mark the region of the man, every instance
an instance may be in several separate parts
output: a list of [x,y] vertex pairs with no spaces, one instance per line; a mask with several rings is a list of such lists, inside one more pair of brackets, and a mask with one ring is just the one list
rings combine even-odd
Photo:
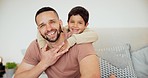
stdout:
[[[16,72],[14,77],[17,78],[37,78],[42,74],[40,73],[44,72],[47,74],[48,78],[99,78],[100,76],[99,68],[98,59],[91,43],[81,44],[77,44],[70,48],[68,52],[65,52],[68,50],[61,51],[60,48],[65,44],[62,42],[65,42],[67,38],[66,39],[66,34],[62,32],[61,28],[62,24],[62,22],[59,18],[57,13],[53,8],[49,7],[43,7],[37,12],[35,18],[38,29],[43,38],[46,39],[46,45],[41,50],[39,47],[37,40],[34,40],[30,45],[28,48],[24,58],[22,62],[18,68]],[[50,46],[47,45],[50,44]]]

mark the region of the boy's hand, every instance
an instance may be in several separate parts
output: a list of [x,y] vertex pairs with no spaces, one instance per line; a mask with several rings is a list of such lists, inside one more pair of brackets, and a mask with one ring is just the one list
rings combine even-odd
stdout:
[[113,74],[112,74],[108,77],[111,78],[115,78],[117,77]]
[[70,36],[74,33],[70,32],[67,32],[66,35],[67,38],[72,37]]
[[61,48],[59,51],[59,52],[64,51],[68,51],[70,47],[67,40],[65,40],[64,43],[65,43]]

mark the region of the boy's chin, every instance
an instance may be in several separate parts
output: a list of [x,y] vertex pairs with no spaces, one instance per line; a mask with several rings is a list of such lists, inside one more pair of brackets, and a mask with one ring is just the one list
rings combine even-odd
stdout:
[[73,32],[73,34],[79,34],[79,32]]
[[80,34],[80,32],[78,31],[72,31],[73,34]]

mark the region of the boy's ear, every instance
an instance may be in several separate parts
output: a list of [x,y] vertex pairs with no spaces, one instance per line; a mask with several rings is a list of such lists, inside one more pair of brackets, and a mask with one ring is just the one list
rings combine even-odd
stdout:
[[89,24],[90,23],[86,23],[85,27],[86,25],[86,28]]

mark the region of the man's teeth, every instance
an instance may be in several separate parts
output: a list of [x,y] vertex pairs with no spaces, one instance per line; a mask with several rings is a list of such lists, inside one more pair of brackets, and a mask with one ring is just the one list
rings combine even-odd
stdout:
[[52,35],[56,32],[49,32],[48,35]]
[[51,32],[51,34],[54,34],[54,32]]

